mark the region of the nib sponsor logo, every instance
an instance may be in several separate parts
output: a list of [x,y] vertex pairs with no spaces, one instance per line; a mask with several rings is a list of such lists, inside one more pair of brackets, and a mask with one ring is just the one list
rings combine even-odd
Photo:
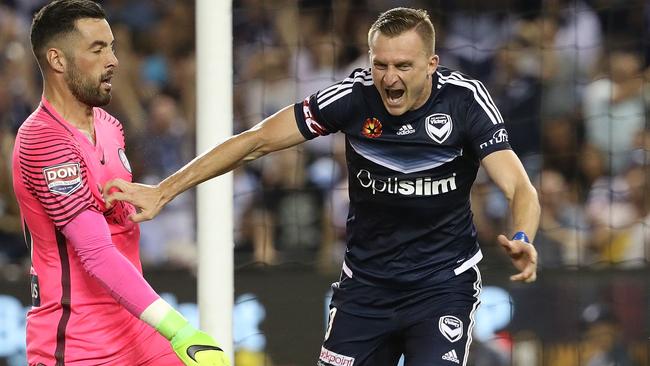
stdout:
[[502,129],[497,130],[493,135],[491,139],[487,141],[480,144],[480,148],[481,150],[492,145],[501,143],[506,142],[508,142],[508,135],[506,130],[502,128]]
[[460,364],[456,351],[452,349],[452,350],[446,353],[442,356],[442,360],[444,360],[456,363],[456,364]]
[[318,366],[353,366],[355,359],[352,357],[345,356],[331,351],[322,346]]
[[412,124],[406,124],[402,126],[399,129],[396,134],[400,136],[407,135],[415,133],[415,129],[410,125]]

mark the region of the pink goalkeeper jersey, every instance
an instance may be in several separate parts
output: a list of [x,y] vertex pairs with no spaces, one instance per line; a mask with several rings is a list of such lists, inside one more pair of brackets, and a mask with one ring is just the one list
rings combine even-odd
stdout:
[[155,331],[135,317],[113,299],[102,285],[85,271],[78,257],[61,232],[62,228],[83,210],[90,209],[103,213],[110,229],[112,240],[119,251],[141,272],[139,256],[139,228],[127,218],[135,209],[129,204],[119,203],[107,211],[99,189],[109,180],[117,177],[131,182],[130,166],[125,154],[123,129],[120,122],[100,108],[94,108],[95,145],[82,133],[63,119],[43,97],[40,107],[22,124],[17,136],[13,157],[13,183],[23,219],[26,240],[32,251],[31,281],[33,306],[27,316],[27,354],[30,365],[120,365],[119,357]]

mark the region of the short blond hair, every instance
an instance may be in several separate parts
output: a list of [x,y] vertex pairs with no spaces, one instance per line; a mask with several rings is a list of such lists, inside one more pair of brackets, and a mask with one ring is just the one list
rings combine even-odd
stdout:
[[418,33],[425,45],[431,44],[431,54],[435,54],[435,29],[426,10],[398,7],[389,10],[379,15],[378,19],[371,26],[368,33],[368,41],[369,47],[374,33],[378,32],[389,37],[394,37],[413,29]]

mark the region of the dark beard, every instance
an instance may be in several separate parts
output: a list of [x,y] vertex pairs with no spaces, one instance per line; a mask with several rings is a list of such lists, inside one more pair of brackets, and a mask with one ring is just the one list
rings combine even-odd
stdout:
[[111,100],[111,96],[110,92],[103,93],[101,89],[101,81],[98,81],[98,86],[89,78],[83,78],[83,76],[76,67],[72,66],[64,75],[64,78],[72,94],[81,102],[92,107],[99,107],[107,105]]

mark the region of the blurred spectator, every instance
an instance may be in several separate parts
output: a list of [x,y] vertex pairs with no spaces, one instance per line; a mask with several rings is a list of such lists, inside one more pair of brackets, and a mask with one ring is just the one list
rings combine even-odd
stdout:
[[[577,202],[584,203],[582,189],[580,183],[580,163],[582,155],[580,150],[583,150],[583,127],[580,120],[570,115],[563,115],[543,122],[544,126],[542,134],[542,152],[544,163],[544,167],[558,171],[566,180],[570,190],[575,193]],[[599,177],[602,172],[597,172]]]
[[235,86],[237,119],[240,123],[238,130],[246,129],[278,110],[302,97],[298,96],[296,84],[289,69],[289,63],[286,51],[280,48],[266,49],[263,58],[247,64],[247,68],[242,71],[242,81]]
[[645,125],[646,105],[644,97],[644,78],[642,72],[642,62],[640,56],[634,51],[622,49],[611,51],[606,58],[608,69],[603,77],[589,84],[585,90],[584,103],[584,111],[587,141],[604,152],[608,162],[609,172],[615,174],[620,173],[628,163],[635,135],[641,132]]
[[106,12],[110,15],[110,20],[112,24],[119,23],[123,23],[135,32],[140,32],[148,30],[155,25],[158,19],[159,6],[152,0],[112,0],[106,2],[105,7]]
[[607,307],[601,304],[591,304],[584,309],[581,316],[581,320],[585,328],[583,338],[584,345],[582,350],[586,361],[585,366],[632,366],[636,365],[632,360],[632,358],[622,338],[622,333],[618,321]]
[[588,214],[593,224],[591,245],[595,255],[601,265],[615,265],[627,268],[638,267],[647,264],[649,237],[646,228],[649,222],[647,218],[649,213],[647,195],[647,167],[635,167],[622,174],[610,179],[601,179],[595,183],[587,203]]
[[114,93],[112,103],[108,106],[111,112],[118,117],[126,130],[127,139],[145,132],[146,111],[142,102],[152,93],[147,89],[147,85],[142,83],[139,73],[139,66],[141,61],[137,54],[132,41],[133,33],[125,24],[113,24],[112,28],[115,39],[119,42],[118,51],[118,55],[120,62],[120,66],[118,71],[113,79],[113,87],[120,92]]
[[577,88],[581,87],[580,81],[591,74],[596,63],[602,46],[602,26],[595,11],[583,0],[545,0],[545,9],[555,20],[558,27],[554,39],[552,47],[565,54],[567,58],[577,62],[575,80],[578,84]]
[[40,100],[39,82],[36,77],[35,64],[29,43],[29,22],[10,8],[0,5],[0,90],[3,105],[0,109],[0,119],[9,124],[6,127],[12,130],[17,130],[18,124],[26,118]]
[[600,185],[602,181],[608,179],[609,175],[606,165],[606,160],[603,153],[593,145],[589,144],[585,144],[578,150],[578,154],[576,157],[578,168],[577,176],[578,182],[578,186],[579,202],[583,203],[586,202],[592,190],[597,184]]
[[447,7],[448,12],[446,16],[449,20],[444,29],[445,37],[442,47],[447,51],[447,58],[440,60],[442,64],[457,68],[477,79],[486,80],[492,71],[495,53],[505,44],[511,33],[511,23],[507,18],[508,13],[495,11],[493,4],[463,0],[454,2],[453,6]]
[[5,119],[3,122],[2,115],[3,110],[2,105],[7,103],[2,99],[2,87],[0,83],[0,265],[11,263],[21,263],[28,254],[27,246],[23,238],[20,214],[18,206],[13,193],[12,182],[12,174],[11,165],[14,136],[13,132],[9,130]]
[[303,160],[306,156],[295,149],[289,149],[264,158],[261,178],[264,188],[258,195],[256,211],[256,222],[254,238],[254,259],[258,262],[270,264],[275,263],[279,260],[278,256],[280,251],[285,256],[285,260],[301,261],[310,260],[327,246],[322,243],[328,243],[332,241],[330,218],[329,213],[326,209],[324,192],[317,186],[308,181],[308,177]]
[[534,243],[539,249],[541,266],[546,267],[578,266],[582,264],[591,262],[586,256],[585,250],[589,241],[589,229],[587,219],[581,207],[575,204],[575,200],[571,199],[567,184],[564,178],[559,172],[551,170],[542,170],[539,179],[538,192],[540,197],[542,212],[538,234]]
[[541,151],[540,119],[541,95],[542,90],[539,71],[531,72],[528,68],[528,60],[537,58],[538,48],[524,40],[515,40],[497,52],[492,91],[492,95],[499,108],[505,122],[509,137],[509,142],[526,167],[534,169],[531,175],[535,175],[540,168],[537,166],[532,166]]
[[582,90],[591,76],[591,65],[584,69],[578,61],[580,51],[569,47],[560,48],[555,45],[562,32],[562,25],[566,26],[566,22],[562,18],[545,15],[528,22],[524,22],[521,29],[522,35],[538,48],[539,58],[529,60],[530,67],[534,66],[540,76],[542,84],[541,109],[540,114],[545,119],[575,114],[580,108]]
[[148,111],[149,119],[147,127],[148,131],[147,136],[139,136],[142,140],[136,147],[141,154],[146,157],[146,174],[152,176],[151,180],[161,180],[177,170],[192,156],[191,145],[192,137],[187,135],[187,122],[180,113],[178,102],[170,96],[163,94],[158,94],[151,100]]
[[627,239],[616,243],[618,247],[614,246],[608,250],[612,252],[609,253],[612,262],[626,268],[639,267],[645,265],[650,255],[650,233],[647,229],[650,224],[650,190],[648,186],[650,177],[648,167],[641,166],[630,169],[625,175],[625,181],[628,187],[627,196],[633,211],[635,219],[626,230],[627,235]]
[[[158,94],[151,100],[148,111],[149,118],[146,135],[140,135],[136,139],[133,151],[138,154],[141,178],[145,182],[157,183],[175,171],[188,161],[192,153],[190,149],[192,145],[189,141],[191,137],[187,135],[187,123],[181,115],[177,101],[168,95]],[[195,263],[194,232],[194,217],[192,195],[188,192],[177,198],[171,207],[165,209],[156,220],[149,221],[141,224],[141,250],[143,262],[149,265],[158,264],[174,260],[180,265],[193,267]]]
[[38,98],[36,91],[38,85],[32,73],[32,56],[27,37],[29,26],[27,19],[6,5],[0,4],[0,265],[11,263],[21,264],[29,254],[22,232],[22,223],[18,206],[14,196],[12,182],[12,151],[16,132],[19,126],[19,121],[23,121],[31,112],[32,106]]

